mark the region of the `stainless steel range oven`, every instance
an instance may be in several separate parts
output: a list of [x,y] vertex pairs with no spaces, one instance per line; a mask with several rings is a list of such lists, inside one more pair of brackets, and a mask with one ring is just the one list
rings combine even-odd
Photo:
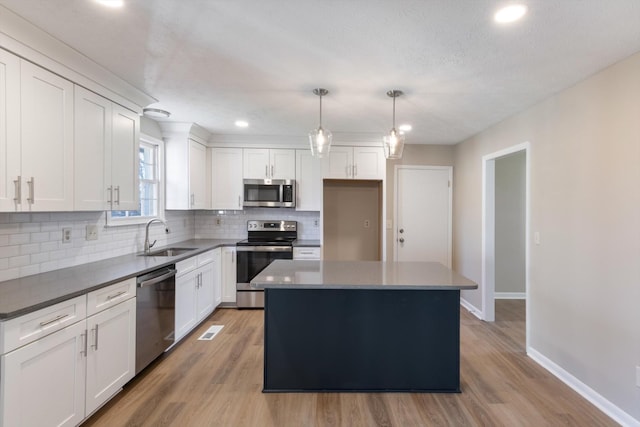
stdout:
[[264,308],[264,291],[249,287],[251,280],[274,260],[279,259],[293,259],[293,242],[297,237],[297,221],[270,221],[252,220],[247,222],[248,239],[236,243],[237,259],[237,273],[236,302],[238,308]]

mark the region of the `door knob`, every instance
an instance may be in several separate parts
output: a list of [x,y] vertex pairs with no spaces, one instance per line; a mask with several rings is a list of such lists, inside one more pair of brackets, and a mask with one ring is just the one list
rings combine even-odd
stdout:
[[402,238],[399,238],[399,242],[402,243],[404,243],[404,238],[400,237]]

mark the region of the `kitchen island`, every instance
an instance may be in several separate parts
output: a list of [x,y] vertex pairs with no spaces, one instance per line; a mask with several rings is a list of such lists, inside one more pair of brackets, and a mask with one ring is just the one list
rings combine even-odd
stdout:
[[252,286],[265,289],[264,392],[321,391],[381,391],[460,392],[460,338],[459,307],[460,289],[477,289],[477,284],[438,263],[422,262],[327,261],[304,261],[276,260],[251,281]]

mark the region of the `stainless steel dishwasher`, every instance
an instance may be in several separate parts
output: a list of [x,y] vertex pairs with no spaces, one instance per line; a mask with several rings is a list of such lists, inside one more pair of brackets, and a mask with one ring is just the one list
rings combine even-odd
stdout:
[[153,271],[137,278],[136,307],[137,311],[136,318],[136,374],[147,366],[174,343],[175,305],[175,277],[176,273],[175,264]]

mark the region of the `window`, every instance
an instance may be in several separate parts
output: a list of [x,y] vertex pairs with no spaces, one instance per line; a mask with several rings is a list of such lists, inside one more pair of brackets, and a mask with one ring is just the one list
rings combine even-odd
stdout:
[[163,216],[162,203],[160,196],[162,194],[161,187],[160,153],[161,145],[160,141],[155,141],[151,138],[145,137],[141,137],[138,154],[139,156],[139,209],[134,211],[114,211],[108,212],[107,219],[107,224],[112,226],[117,225],[133,224],[142,223],[153,217],[159,217]]

